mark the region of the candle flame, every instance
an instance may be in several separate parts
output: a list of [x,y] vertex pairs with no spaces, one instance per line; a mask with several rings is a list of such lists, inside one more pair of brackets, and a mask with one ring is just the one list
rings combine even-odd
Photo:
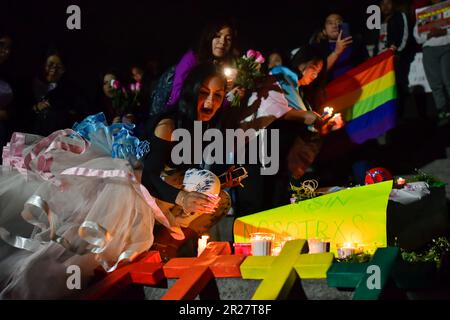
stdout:
[[344,248],[353,248],[357,247],[355,245],[355,243],[347,242],[345,243],[344,244]]
[[332,107],[325,107],[324,109],[324,113],[326,113],[330,115],[332,115],[334,111],[334,108]]
[[228,67],[225,67],[223,70],[224,74],[227,79],[231,79],[236,72],[236,69]]

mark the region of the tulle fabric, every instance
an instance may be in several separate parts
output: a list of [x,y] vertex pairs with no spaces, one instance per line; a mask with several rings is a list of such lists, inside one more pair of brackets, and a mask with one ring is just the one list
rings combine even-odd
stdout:
[[165,226],[171,226],[146,189],[140,184],[129,161],[111,157],[111,148],[105,147],[110,136],[101,129],[91,133],[90,142],[72,129],[58,131],[45,138],[31,134],[15,133],[3,152],[4,165],[0,167],[0,299],[45,299],[70,298],[79,295],[82,291],[68,288],[67,282],[71,274],[67,269],[72,265],[81,269],[81,290],[86,288],[96,268],[101,267],[108,272],[115,270],[120,263],[133,260],[137,256],[150,248],[153,242],[153,230],[155,219]]

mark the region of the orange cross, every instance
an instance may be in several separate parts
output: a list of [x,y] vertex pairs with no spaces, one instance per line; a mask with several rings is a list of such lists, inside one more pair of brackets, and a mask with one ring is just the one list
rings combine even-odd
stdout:
[[165,278],[178,278],[178,280],[166,293],[161,300],[192,300],[205,289],[210,282],[215,278],[241,278],[240,266],[246,257],[242,255],[231,255],[231,249],[228,242],[210,242],[202,253],[198,258],[178,258],[172,259],[163,267]]

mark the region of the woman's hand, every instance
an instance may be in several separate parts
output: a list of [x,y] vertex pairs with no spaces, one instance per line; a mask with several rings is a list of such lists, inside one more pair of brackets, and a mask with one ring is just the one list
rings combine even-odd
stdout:
[[234,96],[238,95],[242,101],[242,99],[243,99],[246,93],[246,89],[238,86],[234,87],[234,88],[230,90],[230,93]]
[[39,102],[33,106],[34,111],[39,112],[48,108],[50,108],[50,105],[48,101],[46,100]]
[[304,121],[305,125],[316,125],[320,124],[322,119],[321,119],[320,115],[315,112],[311,111],[306,111],[304,114]]
[[113,118],[112,123],[120,123],[121,121],[121,117],[119,116],[117,116]]
[[317,127],[322,125],[322,119],[320,115],[312,111],[309,111],[299,110],[291,108],[287,113],[283,115],[283,119],[290,121],[295,121],[303,123],[308,126],[309,126],[313,125]]
[[336,41],[336,47],[334,51],[339,57],[345,49],[352,44],[353,40],[352,41],[352,36],[347,37],[343,39],[341,38],[342,36],[342,32],[341,30]]
[[127,114],[122,117],[122,123],[129,124],[131,124],[135,123],[135,116],[132,114]]
[[331,131],[335,131],[342,128],[344,126],[344,122],[340,113],[336,113],[332,118],[327,121],[324,121],[320,127],[318,129],[320,135],[326,135],[330,133]]
[[218,208],[218,204],[220,197],[212,195],[208,195],[198,192],[193,191],[189,192],[182,190],[178,194],[176,199],[176,203],[182,207],[185,212],[193,212],[208,213],[206,214],[212,213]]

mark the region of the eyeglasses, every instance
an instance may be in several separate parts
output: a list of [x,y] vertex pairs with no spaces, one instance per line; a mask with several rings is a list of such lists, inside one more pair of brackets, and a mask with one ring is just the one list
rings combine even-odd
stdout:
[[47,68],[63,69],[65,67],[61,64],[49,63],[46,64]]

